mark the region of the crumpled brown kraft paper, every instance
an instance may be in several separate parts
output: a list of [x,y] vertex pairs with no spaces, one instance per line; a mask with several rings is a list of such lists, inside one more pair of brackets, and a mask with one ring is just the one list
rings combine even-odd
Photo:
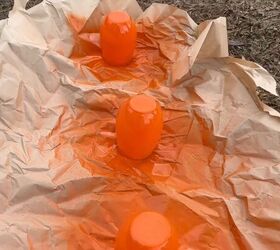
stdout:
[[[135,0],[49,0],[27,11],[23,9],[25,1],[17,1],[9,19],[1,21],[0,58],[1,63],[0,80],[0,250],[25,249],[39,250],[60,249],[92,249],[96,250],[113,249],[118,231],[124,221],[135,210],[154,210],[165,214],[176,228],[179,238],[179,250],[210,249],[278,249],[280,244],[280,114],[262,103],[258,98],[255,91],[258,86],[276,95],[274,79],[261,67],[254,63],[229,57],[227,47],[226,19],[220,18],[197,25],[185,11],[166,5],[154,4],[143,13]],[[151,157],[143,161],[132,161],[120,155],[117,150],[115,140],[115,117],[119,106],[128,97],[141,92],[158,98],[164,110],[164,132],[158,147]],[[127,10],[137,22],[139,32],[136,55],[131,65],[119,69],[108,67],[102,62],[98,40],[98,30],[103,16],[111,10]]]

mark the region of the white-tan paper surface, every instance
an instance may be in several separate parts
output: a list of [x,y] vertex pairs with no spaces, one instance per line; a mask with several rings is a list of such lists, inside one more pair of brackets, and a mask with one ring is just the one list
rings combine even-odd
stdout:
[[[129,214],[138,208],[155,210],[165,214],[178,230],[180,250],[195,249],[278,249],[280,244],[280,115],[259,100],[255,91],[258,86],[276,95],[276,82],[262,67],[254,63],[228,57],[226,26],[226,19],[220,18],[197,25],[185,11],[166,5],[154,4],[143,13],[135,0],[82,0],[49,0],[27,11],[22,8],[25,2],[18,1],[8,20],[1,21],[0,56],[1,67],[0,74],[0,250],[25,249],[45,250],[54,249],[92,249],[96,250],[113,249],[118,230]],[[126,98],[140,92],[154,96],[159,100],[164,110],[164,132],[159,146],[150,158],[140,162],[131,161],[119,155],[115,142],[115,116],[119,106]],[[98,28],[104,15],[114,9],[126,10],[137,20],[139,35],[135,62],[126,68],[116,70],[102,64],[98,46]],[[93,42],[94,53],[87,56],[71,56],[78,38]],[[73,17],[85,20],[73,28],[71,22]]]

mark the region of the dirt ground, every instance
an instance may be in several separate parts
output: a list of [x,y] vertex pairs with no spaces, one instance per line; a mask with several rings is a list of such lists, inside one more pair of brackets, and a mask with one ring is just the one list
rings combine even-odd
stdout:
[[[137,0],[144,9],[154,2],[171,4],[181,8],[187,10],[191,17],[198,23],[207,19],[212,19],[221,16],[227,16],[230,51],[231,55],[238,57],[243,57],[247,59],[258,63],[268,70],[274,77],[278,83],[278,92],[280,95],[280,0],[158,0],[154,1],[150,0]],[[259,88],[258,92],[261,99],[267,104],[280,112],[280,97],[272,96]],[[12,7],[12,0],[0,0],[0,18],[7,18],[9,9]],[[29,8],[43,0],[30,0],[26,6]]]

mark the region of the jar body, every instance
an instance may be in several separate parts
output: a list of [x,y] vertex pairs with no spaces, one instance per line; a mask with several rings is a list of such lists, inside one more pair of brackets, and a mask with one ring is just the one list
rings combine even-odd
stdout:
[[[133,103],[133,97],[123,103],[120,108],[117,118],[116,127],[117,139],[117,143],[118,147],[122,154],[132,159],[138,160],[143,159],[149,156],[153,151],[156,147],[160,139],[162,131],[163,122],[162,111],[159,103],[153,100],[153,108],[146,110],[141,110],[140,106],[140,111],[134,108]],[[141,106],[141,102],[136,104]],[[145,103],[142,104],[145,106]]]
[[123,66],[128,64],[132,60],[136,45],[137,31],[136,26],[134,22],[129,15],[125,12],[112,12],[106,17],[104,22],[101,27],[100,34],[100,41],[103,59],[109,64],[113,66]]

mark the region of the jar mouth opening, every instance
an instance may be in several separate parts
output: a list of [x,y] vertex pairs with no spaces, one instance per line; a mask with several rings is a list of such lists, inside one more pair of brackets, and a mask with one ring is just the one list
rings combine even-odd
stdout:
[[156,110],[157,105],[156,101],[152,97],[141,94],[142,95],[137,95],[131,98],[129,102],[129,107],[134,111],[141,113],[150,113]]

